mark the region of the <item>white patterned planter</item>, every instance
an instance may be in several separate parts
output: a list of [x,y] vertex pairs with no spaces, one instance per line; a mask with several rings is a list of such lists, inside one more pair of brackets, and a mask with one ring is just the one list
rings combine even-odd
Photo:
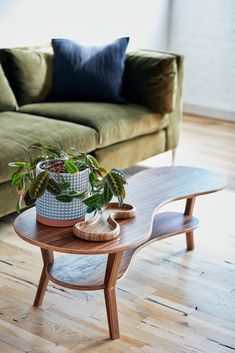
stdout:
[[[50,193],[46,190],[42,196],[36,201],[36,208],[37,220],[41,223],[51,226],[60,227],[64,227],[71,226],[84,219],[86,212],[87,206],[83,203],[82,199],[74,198],[73,201],[68,203],[59,201],[56,200],[55,196]],[[72,175],[68,173],[51,173],[56,181],[66,181],[70,182],[70,189],[79,192],[83,192],[88,191],[84,194],[86,198],[88,196],[89,186],[89,169],[86,169],[78,173]],[[45,169],[41,169],[41,165],[46,162],[40,162],[36,168],[36,173],[37,175]]]

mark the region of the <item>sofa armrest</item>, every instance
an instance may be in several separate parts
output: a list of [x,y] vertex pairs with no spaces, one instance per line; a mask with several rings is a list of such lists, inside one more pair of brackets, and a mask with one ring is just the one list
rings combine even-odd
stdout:
[[171,54],[175,56],[176,60],[176,68],[175,85],[176,89],[175,94],[175,102],[173,111],[169,114],[169,124],[167,128],[166,129],[166,150],[171,150],[176,148],[178,144],[180,129],[180,123],[182,116],[182,102],[183,86],[184,64],[184,58],[182,55],[176,54]]
[[174,54],[145,50],[140,50],[127,53],[125,64],[125,69],[123,79],[123,96],[129,101],[135,103],[144,105],[150,108],[158,114],[164,114],[172,112],[174,110],[175,102],[175,98],[177,87],[177,58]]

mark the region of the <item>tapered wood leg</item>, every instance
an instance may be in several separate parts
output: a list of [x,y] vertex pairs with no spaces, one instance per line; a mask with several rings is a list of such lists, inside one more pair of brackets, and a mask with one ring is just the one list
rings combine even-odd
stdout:
[[47,271],[45,267],[45,265],[42,270],[42,271],[38,287],[34,301],[33,306],[40,306],[44,297],[45,292],[48,284],[49,279],[47,275]]
[[44,297],[45,292],[48,284],[49,279],[47,271],[47,268],[48,264],[53,263],[54,259],[53,254],[53,252],[45,249],[41,249],[41,251],[43,262],[43,267],[38,287],[34,301],[33,306],[40,306]]
[[190,251],[194,249],[194,238],[193,231],[192,231],[188,233],[186,233],[186,238],[187,250]]
[[107,316],[109,328],[110,337],[113,339],[116,339],[120,337],[119,327],[118,316],[116,298],[115,287],[114,287],[110,289],[104,289],[105,302],[106,306]]
[[[184,215],[190,215],[190,217],[193,213],[193,210],[195,203],[196,198],[195,197],[187,199],[185,209]],[[194,235],[193,231],[189,231],[191,232],[186,233],[186,238],[187,250],[190,251],[194,249]]]
[[109,254],[108,259],[105,278],[105,285],[104,292],[106,308],[109,328],[110,337],[113,339],[116,339],[120,337],[117,308],[115,288],[116,283],[122,257],[122,253],[116,253],[114,254]]

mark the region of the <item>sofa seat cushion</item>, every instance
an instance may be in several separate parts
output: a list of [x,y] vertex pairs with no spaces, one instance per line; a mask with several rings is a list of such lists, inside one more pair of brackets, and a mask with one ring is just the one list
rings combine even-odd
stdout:
[[167,114],[163,116],[155,113],[147,107],[135,104],[121,104],[81,102],[61,102],[59,103],[40,103],[27,105],[20,107],[20,111],[24,112],[72,122],[88,126],[96,130],[98,134],[98,146],[99,148],[111,145],[123,141],[158,131],[169,125],[169,118]]
[[97,136],[96,131],[91,128],[68,122],[57,121],[52,119],[44,118],[18,112],[2,112],[0,115],[0,183],[10,180],[10,176],[15,169],[8,167],[8,163],[12,161],[21,161],[28,157],[27,148],[30,144],[38,142],[45,144],[55,145],[67,150],[69,147],[76,146],[86,153],[96,149]]

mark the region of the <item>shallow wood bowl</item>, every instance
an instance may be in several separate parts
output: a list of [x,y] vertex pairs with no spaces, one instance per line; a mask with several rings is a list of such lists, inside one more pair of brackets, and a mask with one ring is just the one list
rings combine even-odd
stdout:
[[79,238],[90,241],[106,241],[111,240],[115,238],[119,235],[120,231],[120,225],[114,220],[119,219],[125,219],[130,218],[135,216],[136,212],[135,207],[129,204],[125,203],[119,207],[118,203],[112,202],[107,205],[102,213],[96,212],[94,216],[89,220],[80,222],[75,224],[73,228],[73,233]]

